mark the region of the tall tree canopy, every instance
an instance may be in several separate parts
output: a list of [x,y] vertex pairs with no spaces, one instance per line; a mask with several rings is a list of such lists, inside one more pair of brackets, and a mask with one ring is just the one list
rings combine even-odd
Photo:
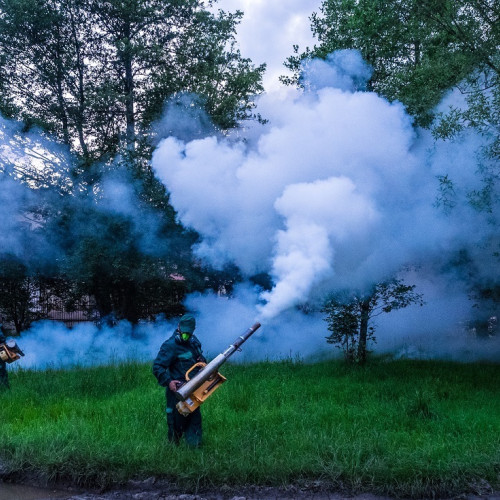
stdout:
[[[39,275],[57,282],[60,296],[69,304],[83,295],[91,295],[101,316],[111,314],[134,321],[168,306],[166,296],[181,296],[190,289],[205,287],[207,274],[218,281],[218,275],[196,264],[190,249],[197,235],[179,225],[166,188],[154,177],[149,161],[156,141],[153,124],[161,117],[167,104],[178,101],[201,109],[213,122],[210,126],[222,132],[253,116],[254,97],[262,91],[263,65],[255,67],[249,59],[242,57],[235,43],[235,31],[243,13],[210,12],[211,0],[0,0],[0,113],[18,121],[22,126],[0,119],[0,137],[9,143],[0,156],[1,185],[12,193],[22,182],[24,191],[34,206],[10,210],[12,221],[21,215],[33,218],[33,226],[25,231],[30,235],[43,235],[44,247],[35,244],[29,248],[34,261],[50,261],[53,266],[42,269],[20,257],[19,280],[29,284]],[[0,278],[0,286],[9,285],[5,272]],[[0,255],[0,263],[11,264],[7,255]],[[172,279],[181,273],[185,280]],[[49,247],[57,256],[43,250]]]
[[234,42],[235,30],[242,13],[230,14],[220,11],[215,15],[209,12],[202,0],[106,0],[0,0],[0,61],[2,73],[1,84],[4,95],[3,111],[9,111],[10,115],[41,125],[74,149],[88,162],[123,150],[134,151],[139,140],[148,134],[148,126],[161,115],[166,99],[180,91],[194,92],[203,97],[206,110],[218,126],[223,129],[235,126],[238,121],[251,115],[254,96],[262,91],[261,80],[264,66],[254,67],[250,60],[241,56]]
[[420,125],[429,125],[433,118],[432,109],[441,99],[445,91],[456,85],[473,72],[486,70],[494,74],[498,85],[500,33],[498,26],[500,11],[496,0],[324,0],[319,11],[311,16],[311,27],[320,44],[299,54],[299,48],[295,47],[296,54],[287,60],[286,66],[294,72],[293,77],[283,78],[286,83],[298,83],[300,78],[300,68],[303,61],[313,57],[325,58],[329,53],[339,49],[354,48],[360,50],[363,57],[374,69],[370,88],[391,100],[397,99],[404,103]]

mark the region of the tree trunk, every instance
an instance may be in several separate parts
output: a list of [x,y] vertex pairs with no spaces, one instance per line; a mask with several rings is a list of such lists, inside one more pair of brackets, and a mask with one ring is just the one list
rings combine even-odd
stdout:
[[420,66],[421,60],[421,44],[419,40],[415,40],[414,43],[414,66],[415,68],[419,66]]
[[131,30],[130,23],[127,22],[125,26],[125,40],[126,46],[123,51],[122,57],[125,73],[124,89],[125,95],[126,123],[126,147],[129,152],[135,152],[135,124],[134,101],[134,84],[132,62],[132,52],[130,36],[131,36]]
[[64,98],[63,94],[62,75],[62,71],[60,67],[58,67],[57,74],[57,96],[59,108],[59,112],[62,124],[63,137],[63,141],[65,145],[70,145],[70,139],[68,119],[66,111],[66,107]]
[[131,152],[135,151],[135,125],[134,104],[133,87],[132,64],[131,60],[127,59],[125,68],[126,72],[125,89],[126,97],[125,95],[126,111],[126,136],[127,150]]
[[94,284],[93,288],[91,291],[91,295],[93,295],[96,303],[96,307],[98,311],[100,318],[103,318],[109,315],[113,310],[112,302],[109,287],[107,284],[97,280]]
[[138,305],[137,288],[134,282],[127,282],[122,285],[120,290],[119,297],[119,302],[118,306],[119,310],[119,315],[120,319],[125,319],[133,324],[137,324],[139,317]]
[[358,347],[358,360],[360,364],[364,364],[366,362],[367,352],[367,348],[368,326],[370,311],[370,298],[362,301],[360,306],[361,310],[360,323],[360,331]]
[[80,145],[85,161],[89,161],[89,151],[85,140],[84,127],[84,116],[86,104],[85,92],[84,87],[85,83],[84,78],[84,74],[85,64],[81,52],[80,44],[77,33],[76,21],[72,11],[70,11],[70,15],[73,41],[75,47],[78,76],[78,108],[76,124]]

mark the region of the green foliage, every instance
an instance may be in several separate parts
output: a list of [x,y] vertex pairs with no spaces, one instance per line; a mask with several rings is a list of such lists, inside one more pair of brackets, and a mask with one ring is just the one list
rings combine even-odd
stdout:
[[13,323],[18,334],[23,330],[29,327],[32,321],[39,318],[34,310],[32,296],[32,289],[34,280],[29,274],[27,268],[20,259],[11,254],[5,254],[0,256],[0,312],[4,320]]
[[[209,14],[201,0],[185,0],[166,3],[160,0],[101,1],[91,0],[0,0],[0,61],[2,72],[0,84],[6,104],[2,106],[17,117],[38,123],[80,153],[84,164],[115,155],[119,151],[134,154],[140,140],[149,134],[149,124],[161,114],[166,99],[182,90],[197,93],[205,98],[206,110],[221,129],[233,128],[239,120],[250,118],[254,95],[263,91],[261,82],[264,65],[256,68],[238,52],[234,40],[235,30],[242,13],[228,14],[220,10],[217,15]],[[6,105],[11,101],[16,103],[15,111]]]
[[433,109],[440,101],[444,92],[456,85],[475,70],[488,67],[498,74],[497,48],[498,44],[498,10],[490,0],[433,1],[401,0],[324,0],[319,11],[311,16],[311,25],[313,33],[320,43],[312,49],[306,49],[302,54],[296,46],[295,54],[287,60],[286,66],[294,72],[293,78],[282,78],[285,83],[298,83],[302,60],[314,57],[324,58],[330,53],[339,49],[358,49],[374,70],[370,84],[371,89],[393,101],[398,100],[404,103],[419,125],[429,126],[433,119]]
[[102,486],[132,478],[162,477],[185,489],[226,486],[304,484],[317,482],[331,488],[408,498],[457,495],[468,491],[479,478],[498,488],[498,473],[500,469],[500,401],[497,397],[499,366],[492,364],[465,364],[425,361],[376,361],[365,367],[350,367],[339,361],[310,364],[286,360],[282,362],[241,365],[225,365],[222,371],[229,380],[203,405],[204,443],[200,450],[171,446],[166,441],[165,403],[164,392],[152,377],[150,364],[130,363],[105,367],[42,371],[17,370],[10,373],[11,388],[10,394],[0,394],[0,460],[12,470],[38,473],[49,479],[65,479],[83,485]]
[[[58,187],[62,197],[36,207],[38,230],[61,253],[47,278],[67,283],[57,291],[67,303],[74,303],[80,294],[93,296],[101,314],[110,314],[133,321],[171,307],[170,298],[175,297],[176,314],[185,292],[205,286],[204,278],[228,282],[195,263],[190,248],[198,236],[181,228],[164,186],[152,174],[150,159],[157,140],[152,130],[152,123],[160,117],[168,100],[183,93],[199,94],[197,103],[212,120],[214,128],[223,131],[236,126],[242,120],[253,118],[254,97],[261,92],[264,66],[255,67],[249,59],[242,57],[235,43],[236,28],[242,16],[241,12],[211,14],[202,0],[177,0],[166,2],[159,0],[0,0],[0,111],[23,122],[25,128],[13,130],[14,137],[0,159],[1,173],[20,179],[34,189]],[[117,171],[129,184],[142,227],[129,215],[104,209],[99,204],[105,180]],[[35,126],[43,135],[54,135],[66,148],[56,148],[53,143],[40,144],[25,135]],[[185,275],[185,284],[169,278],[172,273]],[[150,231],[150,246],[145,248],[145,234]],[[61,149],[61,158],[52,152]]]
[[171,279],[170,275],[178,272],[182,262],[190,259],[190,241],[178,226],[171,226],[168,218],[162,221],[162,212],[149,206],[138,199],[134,199],[135,209],[125,213],[106,207],[98,198],[91,204],[87,198],[69,197],[62,208],[45,221],[45,231],[52,236],[52,243],[60,248],[62,256],[59,260],[58,275],[67,282],[69,287],[64,296],[66,303],[76,302],[82,296],[92,296],[100,318],[113,314],[116,319],[126,319],[135,323],[141,318],[151,317],[161,312],[167,315],[177,314],[186,289],[184,282]]
[[[342,349],[345,359],[349,362],[355,362],[357,358],[358,344],[360,321],[359,299],[355,299],[348,303],[344,303],[337,299],[332,298],[327,301],[322,311],[328,315],[325,320],[328,324],[328,329],[331,333],[327,338],[327,342],[333,344]],[[367,339],[373,340],[372,330],[370,330]]]
[[370,320],[378,315],[407,307],[412,304],[423,304],[422,294],[416,293],[414,285],[406,285],[402,280],[395,279],[375,285],[369,294],[363,295],[354,293],[350,291],[340,292],[334,295],[327,300],[322,310],[327,316],[325,320],[331,333],[326,339],[328,343],[334,344],[343,351],[345,360],[351,363],[365,363],[368,351],[367,346],[369,341],[375,341],[375,327],[369,324]]
[[449,214],[451,210],[455,207],[456,203],[456,195],[453,181],[452,181],[448,175],[438,176],[439,186],[439,193],[436,199],[435,206],[442,209],[444,213]]
[[484,144],[477,153],[477,173],[481,180],[481,187],[467,192],[469,202],[476,210],[486,213],[492,213],[499,202],[498,183],[500,176],[499,164],[500,160],[500,75],[489,68],[483,73],[475,72],[460,86],[465,98],[463,106],[450,106],[448,110],[438,114],[432,131],[436,140],[457,140],[465,133],[471,130],[481,135],[484,140]]

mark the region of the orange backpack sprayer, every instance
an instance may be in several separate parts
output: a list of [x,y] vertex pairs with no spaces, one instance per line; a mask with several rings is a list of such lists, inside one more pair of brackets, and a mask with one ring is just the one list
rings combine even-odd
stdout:
[[[175,407],[182,415],[187,416],[202,404],[227,379],[217,371],[219,368],[235,351],[240,350],[240,346],[261,326],[260,323],[256,323],[240,336],[223,352],[217,356],[209,363],[198,362],[191,367],[186,374],[186,382],[179,387],[175,393],[176,397],[180,400]],[[190,372],[196,368],[202,368],[191,380],[189,377]]]
[[6,363],[11,363],[17,360],[22,356],[24,356],[24,354],[17,344],[14,340],[10,339],[4,343],[0,343],[0,359]]

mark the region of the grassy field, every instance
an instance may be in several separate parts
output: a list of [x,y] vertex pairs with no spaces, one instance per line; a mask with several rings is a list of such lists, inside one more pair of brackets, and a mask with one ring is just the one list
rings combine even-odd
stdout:
[[12,391],[0,394],[0,458],[13,469],[39,473],[52,479],[63,478],[82,485],[102,485],[138,477],[160,476],[189,487],[251,484],[278,485],[314,480],[359,491],[415,497],[452,494],[470,490],[470,485],[484,479],[498,489],[500,480],[500,364],[460,364],[430,361],[389,361],[377,360],[363,368],[346,366],[340,360],[309,365],[290,361],[244,365],[225,365],[222,371],[230,380],[203,405],[204,429],[204,446],[198,450],[167,445],[163,390],[152,376],[150,365],[134,363],[92,368],[76,368],[64,371],[17,371],[10,374]]

